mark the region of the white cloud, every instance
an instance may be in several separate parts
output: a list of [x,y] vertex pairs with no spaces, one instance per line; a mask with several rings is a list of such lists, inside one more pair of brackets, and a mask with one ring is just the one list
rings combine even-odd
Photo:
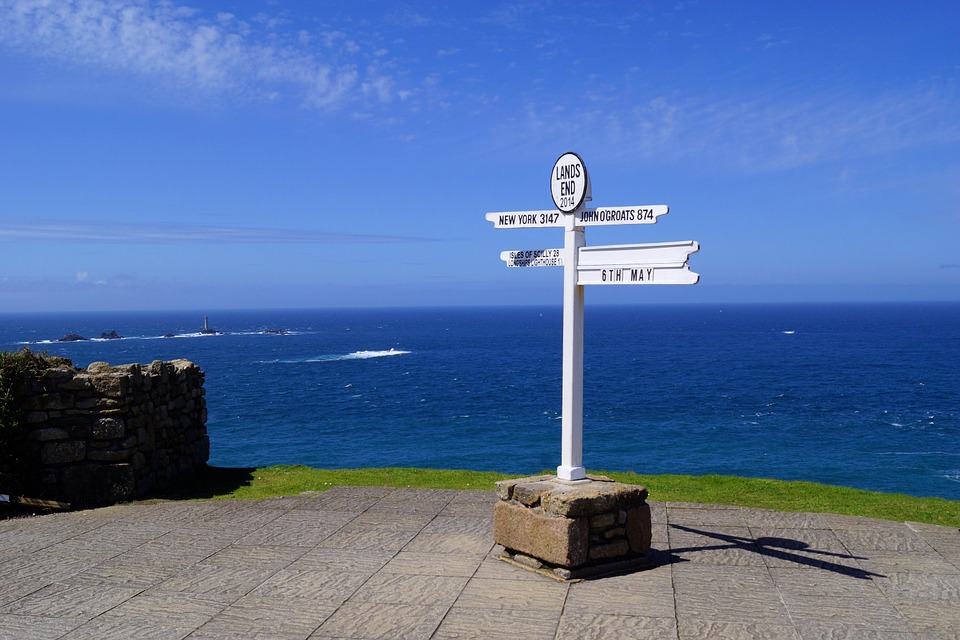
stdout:
[[253,19],[254,26],[222,11],[207,18],[201,12],[171,3],[153,3],[142,0],[0,0],[0,44],[31,56],[57,60],[63,63],[116,71],[168,82],[186,89],[267,98],[290,94],[308,106],[331,108],[361,94],[361,46],[341,31],[321,34],[322,50],[311,51],[308,33],[292,34],[289,43],[255,29],[276,29],[281,22],[264,16]]

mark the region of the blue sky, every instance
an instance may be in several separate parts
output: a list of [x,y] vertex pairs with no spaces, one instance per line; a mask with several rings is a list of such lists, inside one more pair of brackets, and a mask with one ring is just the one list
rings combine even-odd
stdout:
[[561,303],[561,268],[506,269],[500,251],[560,247],[560,229],[494,230],[485,212],[550,208],[549,175],[556,157],[576,150],[591,173],[594,206],[668,204],[671,212],[654,225],[587,228],[587,245],[699,240],[702,249],[689,260],[701,284],[684,287],[589,287],[586,303],[706,302],[960,299],[960,5],[955,2],[365,2],[0,1],[0,311],[43,311]]

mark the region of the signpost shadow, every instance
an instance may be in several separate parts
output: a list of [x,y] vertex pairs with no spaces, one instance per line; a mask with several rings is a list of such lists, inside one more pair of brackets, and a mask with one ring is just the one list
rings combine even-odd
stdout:
[[838,553],[810,548],[809,544],[795,539],[774,537],[764,537],[752,538],[708,531],[677,524],[670,524],[672,528],[708,537],[722,542],[722,544],[669,549],[669,553],[659,552],[650,560],[654,562],[659,560],[660,564],[687,560],[676,554],[692,553],[718,550],[739,549],[778,559],[859,579],[882,578],[886,576],[836,562],[832,562],[826,558],[849,560],[862,560],[867,558],[846,553]]

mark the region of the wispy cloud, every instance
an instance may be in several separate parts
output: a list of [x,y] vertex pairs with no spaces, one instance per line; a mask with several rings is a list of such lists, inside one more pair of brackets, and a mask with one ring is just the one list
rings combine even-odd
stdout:
[[516,145],[519,128],[521,139],[591,139],[609,150],[637,159],[660,162],[703,162],[749,171],[784,170],[817,163],[867,157],[911,149],[953,144],[960,142],[960,121],[955,116],[960,105],[956,91],[949,86],[912,91],[903,90],[877,96],[835,95],[764,95],[733,100],[692,94],[679,90],[634,103],[626,108],[602,96],[580,108],[559,110],[530,98],[524,108],[525,120],[514,122],[500,135]]
[[[293,96],[307,106],[332,109],[352,99],[362,98],[371,81],[365,78],[364,52],[355,41],[337,31],[311,38],[305,31],[287,40],[272,31],[279,23],[264,15],[248,22],[227,13],[208,14],[171,3],[149,3],[137,0],[0,0],[0,44],[30,55],[71,64],[114,70],[171,83],[196,91],[223,93],[265,99]],[[382,100],[382,89],[388,84],[378,76],[376,96]]]
[[308,230],[260,228],[135,224],[104,222],[71,222],[41,221],[26,223],[0,222],[0,242],[6,241],[106,243],[137,243],[160,244],[184,243],[255,244],[390,244],[424,242],[432,242],[427,238],[364,234],[335,234]]

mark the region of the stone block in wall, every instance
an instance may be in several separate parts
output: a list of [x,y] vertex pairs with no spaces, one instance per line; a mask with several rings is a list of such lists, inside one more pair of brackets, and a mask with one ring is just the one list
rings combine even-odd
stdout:
[[516,504],[500,501],[494,505],[494,539],[503,546],[553,564],[565,567],[578,567],[588,560],[588,525],[586,519],[573,519],[546,515]]
[[54,392],[32,396],[25,403],[27,411],[60,411],[73,408],[75,399],[73,395],[68,393]]
[[26,422],[29,424],[36,424],[46,422],[49,418],[49,414],[44,411],[31,411],[26,414]]
[[90,461],[109,462],[123,462],[131,459],[133,451],[129,450],[88,450],[86,456],[86,460]]
[[86,446],[85,442],[78,440],[59,440],[45,443],[40,449],[42,463],[54,465],[71,463],[83,460],[86,454]]
[[627,541],[623,540],[618,540],[607,544],[595,545],[591,545],[589,549],[589,558],[592,560],[607,560],[617,558],[624,556],[628,553],[629,549]]
[[110,417],[101,418],[94,423],[92,429],[92,437],[97,440],[113,439],[122,438],[125,434],[125,427],[122,419]]
[[626,533],[631,551],[635,553],[646,553],[651,548],[652,540],[652,521],[650,507],[645,503],[626,510]]
[[80,374],[76,374],[56,384],[58,388],[64,390],[78,391],[85,390],[91,390],[93,387],[91,376]]
[[48,427],[49,428],[36,429],[30,432],[30,436],[33,440],[43,442],[66,439],[70,436],[65,429]]
[[122,397],[128,393],[130,388],[130,378],[127,374],[121,373],[105,373],[93,376],[92,383],[95,391],[110,398],[118,398]]

